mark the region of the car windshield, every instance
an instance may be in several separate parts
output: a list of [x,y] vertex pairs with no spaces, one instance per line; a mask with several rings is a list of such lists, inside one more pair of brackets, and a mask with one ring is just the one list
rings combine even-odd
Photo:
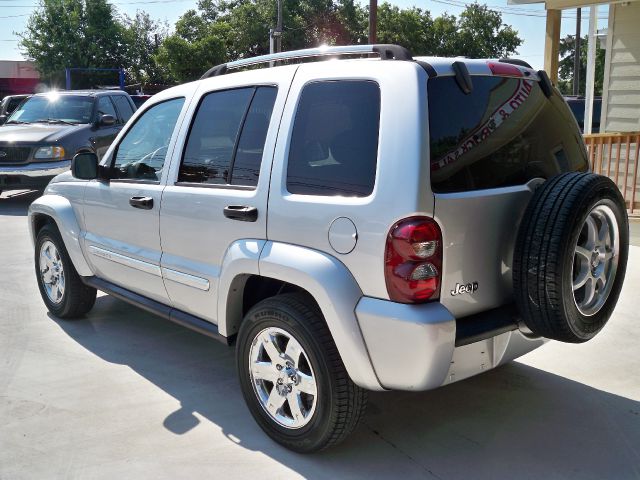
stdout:
[[91,119],[94,98],[85,96],[59,95],[50,94],[52,95],[35,96],[28,99],[19,106],[8,119],[7,123],[33,123],[38,122],[61,123],[89,123]]

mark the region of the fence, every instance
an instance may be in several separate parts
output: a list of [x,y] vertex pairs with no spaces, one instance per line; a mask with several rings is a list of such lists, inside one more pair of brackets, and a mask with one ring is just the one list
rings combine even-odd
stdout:
[[608,176],[619,186],[624,198],[630,215],[640,216],[640,203],[637,199],[640,195],[640,180],[638,167],[640,140],[640,132],[631,132],[627,133],[606,133],[583,135],[588,151],[590,164],[593,172]]

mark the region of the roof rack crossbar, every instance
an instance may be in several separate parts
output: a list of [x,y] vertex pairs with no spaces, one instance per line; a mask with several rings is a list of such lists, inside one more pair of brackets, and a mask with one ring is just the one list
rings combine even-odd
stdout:
[[241,68],[261,64],[316,57],[343,55],[355,55],[378,54],[382,60],[405,60],[412,61],[413,57],[409,51],[403,47],[396,45],[386,44],[370,45],[330,46],[290,51],[253,57],[230,62],[216,66],[208,70],[201,78],[202,79],[213,77],[226,73],[228,70]]

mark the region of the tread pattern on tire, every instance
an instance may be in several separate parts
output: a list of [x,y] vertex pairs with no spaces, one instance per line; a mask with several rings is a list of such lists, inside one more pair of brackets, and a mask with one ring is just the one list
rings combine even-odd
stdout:
[[344,440],[356,427],[364,415],[368,398],[368,392],[354,384],[348,374],[323,316],[315,302],[310,302],[306,295],[299,293],[287,293],[266,299],[253,308],[259,308],[280,307],[284,304],[297,312],[321,347],[336,386],[336,397],[335,410],[332,418],[333,428],[331,434],[322,445],[318,446],[314,451],[320,451],[337,444]]
[[[41,281],[38,276],[38,282],[45,301],[48,307],[56,316],[66,319],[71,319],[80,317],[89,312],[95,303],[97,290],[88,286],[83,283],[72,262],[69,256],[63,241],[57,228],[54,224],[48,223],[41,228],[38,232],[36,243],[39,247],[41,235],[48,235],[54,242],[63,260],[65,271],[65,294],[70,296],[65,300],[63,308],[58,311],[51,309],[46,299],[46,295],[42,291]],[[38,268],[38,264],[39,248],[36,248],[36,274],[39,275]]]
[[[567,173],[556,176],[544,183],[536,192],[524,215],[517,239],[513,262],[513,285],[516,302],[526,324],[535,334],[566,342],[578,343],[590,339],[577,337],[563,317],[565,314],[562,295],[562,287],[560,275],[566,258],[564,254],[571,247],[568,243],[577,207],[597,189],[603,189],[613,185],[619,202],[624,202],[616,186],[608,178],[590,173]],[[590,327],[589,335],[595,333],[603,326],[593,322]]]

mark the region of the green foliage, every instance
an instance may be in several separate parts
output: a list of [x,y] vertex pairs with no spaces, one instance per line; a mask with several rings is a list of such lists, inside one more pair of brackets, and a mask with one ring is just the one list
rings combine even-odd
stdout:
[[26,29],[21,35],[20,46],[24,54],[35,61],[38,69],[44,78],[56,86],[64,83],[64,68],[71,67],[115,68],[121,66],[126,53],[123,27],[117,20],[112,5],[105,0],[41,0],[41,8],[35,10],[28,21]]
[[[147,14],[138,13],[135,18],[118,18],[107,0],[41,0],[43,8],[34,12],[22,37],[22,47],[25,54],[35,60],[41,73],[46,76],[57,76],[68,66],[106,67],[125,66],[129,82],[144,82],[188,81],[196,79],[211,66],[231,60],[269,53],[269,29],[276,26],[277,2],[273,0],[199,0],[197,10],[188,10],[176,23],[174,32],[168,36],[166,26],[152,20]],[[417,55],[488,57],[509,56],[522,42],[515,30],[503,23],[500,13],[478,4],[472,4],[458,17],[446,14],[434,19],[428,10],[415,7],[402,9],[385,2],[378,7],[378,42],[401,44]],[[355,0],[283,0],[283,22],[282,45],[284,51],[327,44],[366,44],[368,36],[368,9]]]
[[165,66],[172,78],[181,82],[196,80],[211,66],[224,62],[227,58],[227,51],[225,40],[228,34],[228,26],[221,24],[214,23],[198,25],[182,25],[177,31],[183,32],[184,36],[177,33],[166,38],[162,44],[155,58],[157,63]]
[[166,65],[157,63],[154,57],[158,54],[159,47],[167,36],[168,27],[154,20],[145,12],[137,11],[135,18],[124,16],[124,40],[126,48],[126,58],[125,62],[127,83],[138,83],[142,84],[151,83],[165,83],[169,80],[170,76]]
[[406,47],[415,54],[445,56],[464,56],[472,58],[487,58],[504,57],[513,54],[522,42],[514,29],[502,23],[501,14],[477,3],[469,5],[458,18],[449,14],[433,19],[428,11],[417,8],[400,9],[385,2],[378,9],[378,38],[381,43],[396,43]]
[[[200,0],[197,11],[191,10],[184,14],[176,24],[176,32],[166,39],[156,60],[167,65],[171,73],[178,82],[196,79],[208,66],[230,60],[268,53],[269,28],[275,27],[277,15],[275,0],[236,0],[230,1]],[[415,54],[428,55],[482,57],[498,57],[511,55],[522,42],[516,31],[503,23],[499,13],[477,4],[470,5],[458,18],[447,14],[433,19],[428,11],[417,7],[402,9],[385,2],[378,8],[378,39],[380,43],[396,43],[406,47]],[[283,0],[283,50],[305,48],[322,44],[351,44],[366,43],[368,35],[368,11],[354,0]],[[187,58],[189,65],[184,65]]]
[[[559,82],[558,86],[561,92],[566,95],[573,95],[573,83],[574,61],[576,46],[575,35],[570,35],[560,40],[559,49],[560,56],[559,69]],[[604,77],[605,53],[604,49],[599,48],[598,42],[596,42],[596,59],[594,85],[594,94],[598,96],[602,95]],[[586,89],[586,72],[588,41],[588,36],[584,36],[580,44],[580,74],[579,95],[585,95]]]
[[481,5],[474,3],[466,8],[460,16],[457,23],[458,39],[456,47],[457,55],[463,55],[472,58],[486,58],[507,57],[516,52],[517,47],[522,44],[522,40],[517,36],[517,32],[511,27],[504,24],[500,13],[489,9],[486,5]]

